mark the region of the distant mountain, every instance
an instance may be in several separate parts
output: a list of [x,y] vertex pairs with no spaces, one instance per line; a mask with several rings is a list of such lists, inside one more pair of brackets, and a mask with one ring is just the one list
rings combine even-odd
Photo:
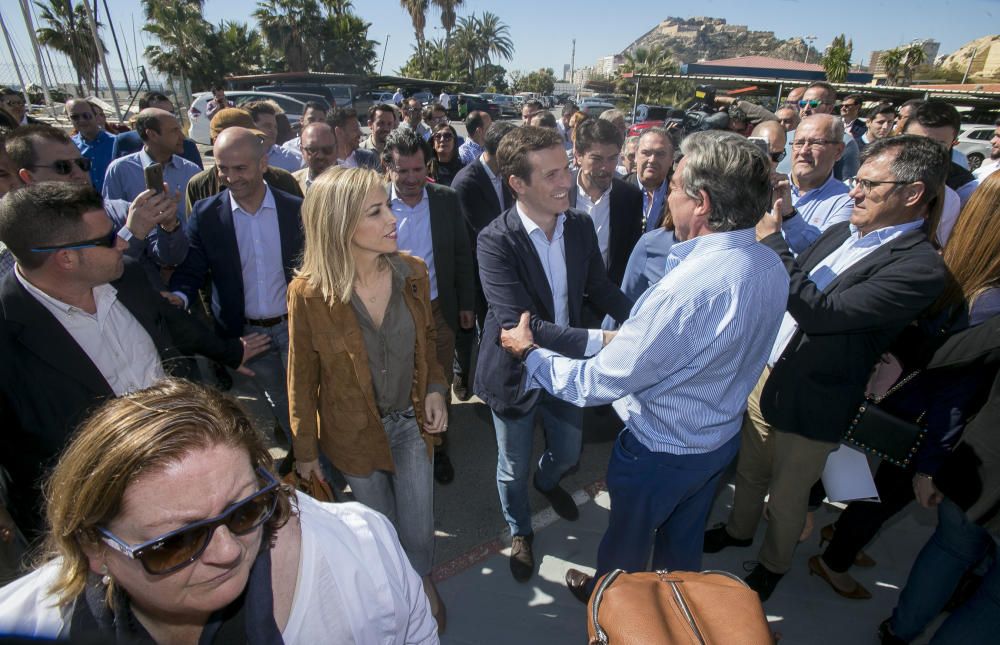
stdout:
[[[623,50],[622,54],[631,53],[640,47],[649,49],[663,47],[678,63],[690,63],[700,61],[754,55],[759,55],[788,60],[802,61],[806,56],[807,45],[801,37],[784,40],[777,39],[772,31],[751,31],[744,25],[728,25],[725,19],[706,17],[696,17],[688,18],[668,17]],[[809,61],[819,63],[820,54],[816,49],[809,47]]]
[[[995,76],[1000,75],[1000,67],[988,60],[991,49],[996,43],[1000,43],[1000,35],[993,35],[979,38],[964,45],[954,52],[941,58],[941,66],[946,68],[953,66],[963,72],[968,68],[972,76]],[[968,63],[975,53],[976,59],[970,69]]]

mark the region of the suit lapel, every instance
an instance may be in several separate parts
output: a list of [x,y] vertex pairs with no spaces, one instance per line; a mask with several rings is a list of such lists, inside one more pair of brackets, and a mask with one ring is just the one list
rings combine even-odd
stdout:
[[545,307],[547,311],[539,312],[542,318],[549,321],[554,321],[554,299],[543,267],[532,242],[523,226],[517,213],[516,207],[508,210],[506,214],[506,222],[510,235],[511,242],[519,256],[524,258],[530,285],[536,290],[541,304]]
[[441,273],[438,269],[449,255],[449,250],[445,244],[448,233],[446,224],[442,219],[443,208],[436,190],[436,186],[428,184],[426,190],[428,197],[428,205],[431,235],[436,277],[440,284]]
[[472,171],[477,182],[486,195],[487,201],[499,212],[503,212],[503,207],[498,198],[492,182],[479,160],[472,162],[478,165]]
[[814,245],[807,250],[803,255],[801,266],[802,270],[808,274],[824,259],[843,244],[850,234],[849,225],[846,223],[836,224],[819,238]]
[[620,244],[620,239],[622,234],[621,227],[616,225],[615,213],[625,212],[620,202],[626,195],[623,189],[615,190],[617,184],[624,183],[617,179],[613,179],[609,199],[609,215],[608,219],[609,233],[609,248],[608,252],[609,264],[606,268],[610,269],[610,265],[612,260],[617,257],[617,250]]
[[292,276],[292,268],[297,263],[301,248],[299,241],[302,236],[300,214],[295,208],[293,204],[288,202],[284,197],[272,191],[274,196],[279,227],[283,269],[286,277],[286,282],[290,281]]
[[[239,287],[239,302],[243,302],[245,298],[243,279],[242,263],[233,218],[228,189],[220,193],[219,216],[219,223],[221,228],[220,243],[224,250],[223,257],[228,258],[230,278],[235,280]],[[225,278],[216,275],[212,280],[217,282]]]
[[[75,380],[97,395],[114,397],[114,393],[103,376],[89,357],[54,316],[18,283],[14,275],[10,273],[4,285],[3,304],[8,320],[22,325],[17,340],[29,351],[67,377]],[[35,384],[44,388],[46,384]]]
[[855,273],[866,271],[873,265],[884,263],[890,254],[899,249],[910,248],[924,237],[924,233],[919,230],[905,233],[896,239],[881,245],[873,252],[861,260],[849,267],[840,274],[824,289],[824,293],[830,293],[839,286],[841,281]]
[[[571,325],[576,321],[580,320],[581,307],[584,293],[584,277],[587,272],[588,263],[583,251],[585,245],[584,236],[580,235],[582,220],[567,215],[564,225],[564,246],[567,272],[567,294]],[[580,270],[572,270],[573,266]]]

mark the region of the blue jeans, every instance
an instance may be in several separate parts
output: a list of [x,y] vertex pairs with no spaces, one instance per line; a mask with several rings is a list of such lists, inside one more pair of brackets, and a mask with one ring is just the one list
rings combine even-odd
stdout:
[[[987,555],[995,550],[995,541],[985,529],[971,521],[959,507],[946,498],[939,506],[939,523],[934,533],[918,555],[892,616],[890,625],[893,633],[903,640],[910,641],[916,639],[944,608],[965,572],[974,567]],[[1000,567],[994,562],[984,577],[980,587],[971,599],[951,614],[934,635],[932,643],[980,643],[995,642],[1000,629]]]
[[382,418],[396,472],[376,471],[365,477],[344,475],[357,501],[385,515],[394,526],[412,567],[421,576],[430,574],[433,563],[434,539],[433,494],[433,464],[415,418],[414,412],[412,408],[406,411],[393,413]]
[[278,423],[282,429],[289,445],[293,445],[289,417],[289,408],[287,390],[287,373],[289,341],[287,320],[270,327],[245,325],[243,332],[245,336],[252,333],[260,333],[270,338],[269,348],[249,361],[246,366],[256,373],[252,380],[261,397],[267,400]]
[[547,447],[538,460],[536,478],[538,486],[545,491],[555,488],[564,474],[578,462],[581,450],[583,410],[542,392],[533,410],[523,417],[506,417],[493,412],[494,423],[498,447],[497,484],[502,509],[512,535],[531,535],[532,531],[528,484],[531,468],[535,415],[541,414]]
[[678,455],[650,451],[626,428],[618,435],[608,466],[607,483],[611,504],[608,526],[599,547],[595,580],[609,571],[618,568],[632,572],[645,570],[651,551],[653,570],[700,571],[704,531],[720,475],[737,454],[740,444],[739,433],[718,449],[704,454]]

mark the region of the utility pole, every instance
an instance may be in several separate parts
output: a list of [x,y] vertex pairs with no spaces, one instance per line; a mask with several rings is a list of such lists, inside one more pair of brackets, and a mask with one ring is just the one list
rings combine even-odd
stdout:
[[[123,116],[121,110],[103,50],[99,36],[95,19],[91,8],[86,0],[81,4],[84,6],[90,25],[96,51],[105,76],[106,81],[111,95],[113,104],[119,121],[123,121]],[[26,3],[26,0],[21,1]]]
[[978,46],[974,47],[974,48],[965,72],[962,79],[961,84],[965,84],[967,80],[971,70],[976,54],[978,50]]
[[[48,85],[41,57],[40,49],[37,41],[37,37],[29,9],[27,0],[20,0],[20,4],[27,29],[29,38],[31,42],[35,61],[38,68],[39,76],[45,101],[53,118],[57,118],[49,92]],[[25,86],[25,94],[27,97],[27,91]]]
[[811,43],[815,41],[817,38],[815,35],[812,35],[804,37],[804,41],[806,41],[806,51],[803,63],[808,63],[809,52],[810,54]]
[[[570,68],[570,84],[575,87],[575,45],[576,41],[575,37],[572,41],[571,63]],[[577,101],[579,98],[579,92],[577,91],[575,97]]]
[[386,39],[384,46],[382,58],[380,62],[379,74],[381,77],[382,73],[387,47],[391,34],[387,34]]

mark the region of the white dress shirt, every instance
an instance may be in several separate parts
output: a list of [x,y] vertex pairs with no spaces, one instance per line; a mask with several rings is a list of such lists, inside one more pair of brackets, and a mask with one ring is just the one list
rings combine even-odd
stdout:
[[420,202],[415,206],[411,207],[398,197],[394,184],[390,189],[391,208],[397,219],[397,242],[399,250],[408,252],[412,255],[423,259],[428,269],[430,280],[430,300],[436,300],[438,296],[430,220],[430,212],[427,192],[425,187]]
[[[838,249],[833,251],[810,271],[809,278],[821,292],[845,271],[877,250],[883,245],[897,238],[908,231],[914,230],[923,225],[924,220],[920,219],[908,223],[882,228],[862,236],[854,226],[850,226],[851,233]],[[798,329],[798,324],[787,310],[784,315],[767,364],[773,366],[781,356]]]
[[613,185],[609,187],[596,201],[592,201],[580,183],[580,179],[578,175],[577,184],[577,195],[576,208],[584,211],[589,214],[593,222],[597,236],[599,248],[605,265],[607,268],[609,260],[610,232],[610,195]]
[[[564,230],[565,214],[557,215],[555,230],[550,241],[544,231],[521,210],[520,204],[515,204],[518,216],[530,239],[541,264],[553,298],[554,318],[553,322],[559,326],[570,327],[569,314],[567,269],[565,250]],[[590,356],[598,352],[603,347],[603,335],[601,330],[588,330],[588,340],[585,350],[585,355]]]
[[278,317],[287,313],[287,287],[281,250],[281,238],[275,201],[270,189],[266,187],[265,197],[256,213],[246,212],[236,201],[230,191],[229,196],[242,271],[244,294],[244,316],[249,319],[264,319]]
[[93,288],[93,294],[97,308],[96,314],[92,314],[58,300],[40,290],[22,276],[20,270],[15,267],[15,274],[18,281],[65,329],[98,369],[114,393],[119,396],[148,387],[165,376],[157,349],[148,333],[122,303],[117,300],[117,290],[108,283]]

